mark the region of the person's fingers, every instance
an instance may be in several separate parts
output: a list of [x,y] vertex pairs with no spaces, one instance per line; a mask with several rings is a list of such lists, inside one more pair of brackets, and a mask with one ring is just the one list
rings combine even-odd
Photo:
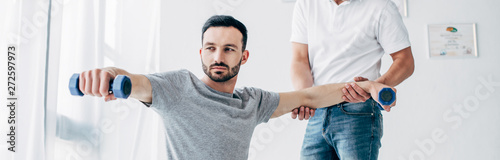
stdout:
[[310,114],[311,116],[309,117],[314,117],[315,113],[315,109],[311,109],[310,111],[311,113]]
[[292,112],[291,117],[292,119],[296,119],[298,114],[298,109],[293,109]]
[[354,102],[354,100],[351,96],[347,89],[345,88],[342,89],[342,90],[344,94],[344,96],[345,96],[347,100],[344,101],[352,103]]
[[109,82],[111,78],[109,74],[108,76],[109,73],[105,72],[101,72],[101,77],[99,91],[102,96],[106,96],[109,95]]
[[388,112],[390,112],[391,108],[391,106],[383,106],[384,110]]
[[355,82],[359,82],[361,78],[359,77],[355,77],[354,80]]
[[355,77],[354,80],[355,82],[368,81],[368,79],[363,77]]
[[[397,100],[397,96],[395,98],[394,104],[393,102],[393,106],[396,106]],[[392,88],[392,89],[395,93],[395,95],[397,95],[397,90],[396,88]]]
[[304,116],[305,115],[304,119],[307,120],[309,119],[310,115],[309,113],[310,109],[309,107],[306,107],[305,110]]
[[303,120],[304,116],[304,107],[300,107],[299,120]]
[[86,71],[84,75],[85,79],[85,94],[87,94],[93,96],[92,89],[92,82],[93,80],[91,76],[91,71],[87,71],[87,73]]
[[92,82],[92,86],[91,90],[93,95],[98,97],[102,97],[102,96],[99,91],[100,81],[100,74],[98,70],[94,70],[92,73],[92,77],[93,81]]
[[363,90],[361,87],[354,83],[351,84],[351,85],[354,90],[355,91],[361,96],[363,101],[365,101],[369,99],[371,97],[370,94]]
[[86,84],[85,80],[86,80],[85,76],[85,72],[81,72],[83,73],[80,73],[79,80],[79,87],[80,91],[84,94],[86,94],[85,91],[85,84]]
[[353,96],[354,100],[354,101],[359,102],[364,102],[363,99],[363,97],[357,92],[353,89],[352,84],[350,84],[347,88],[348,91],[352,98]]
[[107,95],[106,95],[104,99],[106,103],[107,102],[113,100],[114,100],[118,99],[116,97],[115,98],[113,94],[109,94]]
[[111,95],[109,94],[104,97],[105,102],[107,102],[111,100]]
[[342,98],[344,101],[349,102],[349,98],[348,100],[347,97],[344,95],[343,94]]
[[[394,101],[391,105],[391,108],[395,106],[396,106],[397,100],[397,96],[396,96]],[[393,91],[397,94],[397,90],[394,88],[393,87]]]

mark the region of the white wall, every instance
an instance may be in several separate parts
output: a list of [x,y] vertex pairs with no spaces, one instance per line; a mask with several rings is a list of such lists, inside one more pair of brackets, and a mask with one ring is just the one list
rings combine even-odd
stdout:
[[[492,6],[500,6],[500,1],[486,0],[475,1],[453,0],[427,1],[409,1],[409,17],[404,19],[410,34],[416,65],[416,69],[414,75],[402,85],[398,87],[400,91],[398,105],[401,109],[389,114],[385,114],[385,132],[381,154],[381,159],[418,159],[423,156],[427,159],[499,159],[500,141],[500,128],[498,115],[500,111],[499,105],[500,99],[500,84],[500,70],[499,39],[500,33],[497,29],[500,25],[498,18],[500,11]],[[427,58],[428,51],[426,25],[442,23],[477,23],[478,50],[479,58],[470,59],[435,60]],[[479,79],[487,79],[491,76],[497,85],[488,90]],[[442,132],[446,138],[442,141],[436,140],[430,140],[432,132]],[[468,110],[469,106],[478,108]],[[386,62],[383,66],[387,68],[388,64]],[[417,146],[417,142],[424,145]],[[463,109],[464,115],[460,114]]]
[[[384,135],[379,159],[500,159],[500,129],[499,125],[500,79],[500,56],[499,52],[500,48],[500,21],[498,21],[500,1],[488,0],[467,1],[463,0],[408,0],[409,17],[403,18],[410,34],[416,65],[415,74],[398,87],[398,106],[390,113],[384,113]],[[291,51],[289,42],[291,18],[294,4],[275,0],[203,0],[175,1],[162,1],[161,13],[161,71],[187,68],[199,76],[203,76],[198,50],[201,46],[201,28],[205,20],[218,11],[213,4],[226,4],[229,11],[223,12],[234,16],[245,24],[249,30],[249,39],[250,61],[242,67],[237,86],[253,86],[273,91],[293,91],[289,74]],[[298,159],[306,123],[290,119],[288,115],[255,128],[250,158],[259,159]],[[477,23],[478,58],[442,60],[428,59],[426,25],[441,23]],[[496,85],[487,87],[479,79],[487,79],[491,76]],[[387,70],[391,63],[390,57],[384,57],[382,71]],[[441,138],[432,140],[432,134],[442,134]]]

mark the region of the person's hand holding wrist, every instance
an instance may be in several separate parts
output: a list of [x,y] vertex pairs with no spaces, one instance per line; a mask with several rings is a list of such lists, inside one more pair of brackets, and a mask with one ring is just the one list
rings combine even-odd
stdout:
[[[370,98],[371,98],[371,96],[361,88],[355,84],[354,85],[350,84],[346,84],[342,91],[344,94],[342,97],[344,101],[351,103],[357,103],[364,102]],[[355,77],[354,80],[356,82],[361,82],[368,81],[368,79],[363,77]]]

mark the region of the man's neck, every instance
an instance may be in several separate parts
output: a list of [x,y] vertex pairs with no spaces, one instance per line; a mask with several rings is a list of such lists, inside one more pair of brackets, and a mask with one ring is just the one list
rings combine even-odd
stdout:
[[334,0],[335,4],[336,2],[338,6],[339,5],[345,1],[343,0]]
[[228,93],[232,94],[234,90],[237,79],[237,75],[231,79],[227,81],[223,82],[216,82],[211,79],[207,76],[206,75],[200,80],[203,82],[207,85],[213,89],[214,89],[221,92]]

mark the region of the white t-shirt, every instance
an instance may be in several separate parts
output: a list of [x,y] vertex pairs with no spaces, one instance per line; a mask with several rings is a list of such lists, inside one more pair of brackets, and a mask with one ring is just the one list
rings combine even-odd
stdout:
[[320,85],[332,83],[352,82],[354,77],[361,76],[373,80],[377,79],[380,75],[381,58],[386,53],[391,54],[406,48],[410,46],[408,33],[396,6],[391,0],[354,0],[346,1],[338,5],[332,0],[298,0],[295,6],[292,25],[292,32],[291,41],[306,44],[308,44],[309,60],[312,73],[314,80],[314,85]]

